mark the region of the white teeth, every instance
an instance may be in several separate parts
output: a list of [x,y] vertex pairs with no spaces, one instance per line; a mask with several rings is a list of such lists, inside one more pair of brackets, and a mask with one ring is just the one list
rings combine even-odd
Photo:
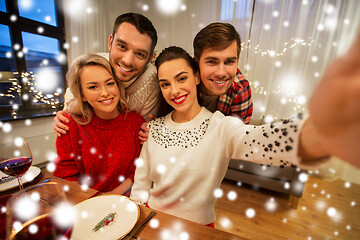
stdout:
[[109,103],[113,100],[111,98],[110,100],[102,101],[102,103],[106,103],[104,104]]
[[182,101],[187,97],[185,96],[182,97],[178,99],[174,99],[174,102],[177,103],[181,102]]
[[225,82],[226,81],[218,81],[214,80],[215,83],[217,84],[221,84]]
[[127,72],[131,71],[131,69],[127,69],[123,67],[120,65],[119,65],[122,70]]

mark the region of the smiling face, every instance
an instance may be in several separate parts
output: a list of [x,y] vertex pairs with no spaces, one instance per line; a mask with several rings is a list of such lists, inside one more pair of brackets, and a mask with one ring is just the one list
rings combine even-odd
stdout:
[[193,73],[192,69],[185,60],[180,58],[164,62],[159,66],[158,71],[158,75],[160,87],[162,93],[167,103],[172,106],[175,110],[172,117],[175,122],[184,122],[188,121],[192,119],[200,112],[201,108],[198,102],[197,95],[197,91],[196,87],[200,82],[198,75]]
[[120,98],[120,93],[119,88],[115,80],[111,74],[104,67],[95,65],[89,65],[84,67],[80,75],[81,87],[83,95],[82,100],[88,102],[92,107],[95,113],[99,118],[104,119],[113,119],[117,117],[120,113],[118,107],[119,102]]
[[135,26],[127,22],[123,22],[118,28],[114,35],[110,35],[108,45],[109,43],[109,60],[112,67],[115,75],[119,80],[123,82],[127,82],[143,73],[147,64],[151,59],[151,47],[152,41],[150,37],[146,34],[142,34],[137,30]]
[[234,41],[225,48],[209,48],[204,50],[201,55],[199,61],[199,66],[201,82],[200,89],[201,93],[208,95],[221,95],[225,93],[229,88],[233,82],[235,76],[237,71],[238,62],[237,51],[237,43],[238,42]]

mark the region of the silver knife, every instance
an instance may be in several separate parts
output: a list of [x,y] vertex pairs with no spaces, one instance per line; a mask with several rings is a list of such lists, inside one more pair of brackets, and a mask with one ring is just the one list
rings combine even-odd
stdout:
[[132,237],[136,235],[139,231],[141,231],[144,226],[156,215],[156,212],[152,211],[153,212],[150,212],[148,216],[146,218],[141,225],[134,229],[129,235],[124,238],[124,240],[131,240]]

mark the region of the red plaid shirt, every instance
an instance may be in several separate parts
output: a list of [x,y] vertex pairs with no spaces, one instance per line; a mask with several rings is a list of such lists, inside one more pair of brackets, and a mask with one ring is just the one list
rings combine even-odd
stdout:
[[217,105],[217,110],[218,110],[227,116],[233,116],[238,117],[242,119],[244,123],[248,124],[252,116],[253,109],[253,105],[251,99],[251,90],[248,82],[242,74],[238,68],[237,73],[235,77],[234,81],[226,93],[220,96]]

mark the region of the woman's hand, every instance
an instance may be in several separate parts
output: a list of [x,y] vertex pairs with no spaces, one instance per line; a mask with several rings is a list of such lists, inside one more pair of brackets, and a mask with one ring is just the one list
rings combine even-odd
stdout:
[[124,180],[126,181],[124,181],[117,187],[111,191],[104,193],[107,194],[123,195],[128,192],[131,188],[133,183],[132,182],[128,177],[127,179]]

